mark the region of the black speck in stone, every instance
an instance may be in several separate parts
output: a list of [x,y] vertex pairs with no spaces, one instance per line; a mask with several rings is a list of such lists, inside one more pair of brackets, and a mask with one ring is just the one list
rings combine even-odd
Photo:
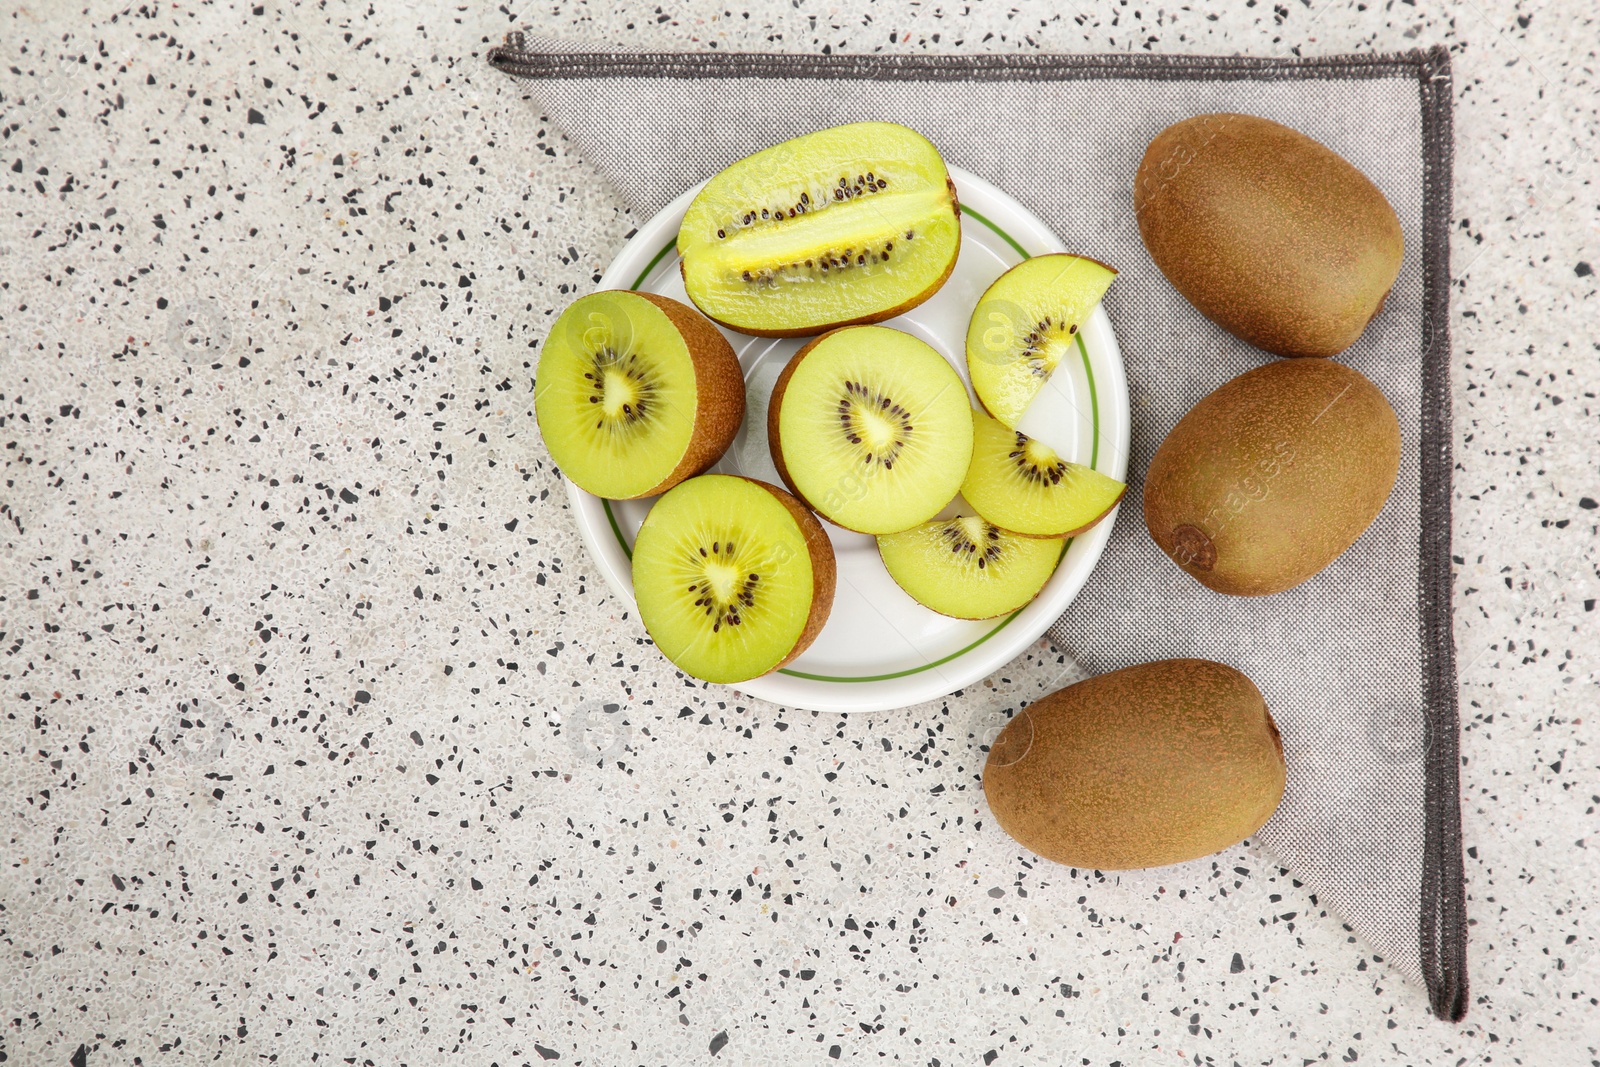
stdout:
[[1580,499],[1579,504],[1580,508],[1587,510],[1593,510],[1600,506],[1594,498],[1586,497]]
[[1241,973],[1245,968],[1244,962],[1240,954],[1236,952],[1233,956],[1230,965],[1230,973]]
[[543,1060],[556,1060],[560,1059],[560,1055],[554,1050],[535,1043],[535,1050]]
[[424,742],[422,737],[418,731],[413,730],[410,735],[411,740],[418,746],[422,746]]
[[248,124],[264,124],[265,120],[261,112],[254,108],[249,108],[247,114]]
[[87,1067],[87,1063],[88,1051],[86,1046],[81,1044],[73,1054],[70,1060],[70,1067]]
[[1576,264],[1575,273],[1578,277],[1585,277],[1590,276],[1594,273],[1591,265],[1585,261],[1580,261]]
[[842,1047],[836,1044],[830,1046],[828,1052],[829,1058],[837,1060],[842,1054]]
[[352,504],[357,503],[359,499],[356,494],[347,488],[340,489],[340,499],[348,504]]
[[508,532],[514,532],[518,524],[518,520],[515,517],[504,525],[504,527]]
[[709,1051],[714,1055],[720,1052],[722,1048],[727,1045],[729,1039],[726,1031],[722,1031],[715,1035],[711,1040],[709,1044]]
[[358,690],[355,694],[354,698],[357,703],[362,704],[368,703],[371,699],[371,695],[368,691],[362,690]]
[[985,1064],[992,1064],[998,1056],[998,1050],[992,1049],[985,1052],[982,1057]]
[[470,882],[472,890],[482,890],[483,888],[481,881],[475,878],[471,878]]

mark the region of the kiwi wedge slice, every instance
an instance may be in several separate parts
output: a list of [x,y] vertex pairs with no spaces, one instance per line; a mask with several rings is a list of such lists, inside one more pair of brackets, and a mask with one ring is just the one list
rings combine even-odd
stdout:
[[761,336],[808,336],[846,324],[878,322],[915,307],[934,293],[953,270],[961,240],[958,201],[945,164],[931,141],[905,126],[882,122],[862,122],[830,128],[787,141],[749,156],[715,175],[689,205],[676,240],[688,296],[707,316],[732,329]]
[[774,389],[768,411],[769,447],[780,477],[805,504],[841,527],[867,534],[895,533],[930,519],[955,497],[972,456],[972,418],[966,390],[955,370],[936,350],[913,336],[882,326],[857,326],[833,331],[808,343],[788,362]]
[[1116,270],[1093,259],[1069,254],[1051,254],[1028,259],[1007,271],[980,297],[969,322],[966,350],[969,372],[977,398],[988,412],[1008,428],[1015,429],[1028,405],[1076,343],[1076,334],[1118,274]]
[[1060,541],[1017,536],[973,514],[954,517],[934,520],[899,533],[877,537],[877,546],[886,569],[895,582],[917,602],[941,614],[964,619],[984,619],[1006,614],[1031,602],[1054,572],[1062,554]]
[[733,683],[760,676],[793,660],[813,641],[828,617],[835,589],[835,560],[831,544],[819,521],[791,495],[766,483],[731,475],[703,475],[683,481],[654,504],[637,534],[632,559],[632,580],[641,620],[660,651],[685,673],[710,682]]
[[726,338],[706,318],[684,303],[649,293],[613,290],[593,293],[572,303],[556,322],[544,344],[537,370],[535,409],[539,430],[558,468],[579,487],[598,496],[619,499],[656,495],[715,464],[733,441],[743,416],[745,397],[741,368]]
[[1099,522],[1121,500],[1127,485],[1086,466],[1063,460],[1054,450],[1025,434],[1007,428],[994,419],[975,410],[973,452],[969,469],[960,492],[979,515],[1003,529],[1029,537],[1055,538],[1080,534]]

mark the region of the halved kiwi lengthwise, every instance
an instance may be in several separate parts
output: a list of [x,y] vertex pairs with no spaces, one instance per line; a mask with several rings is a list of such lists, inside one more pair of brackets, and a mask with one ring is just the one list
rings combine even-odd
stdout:
[[960,245],[959,208],[953,183],[935,146],[915,131],[893,123],[865,122],[825,129],[758,152],[718,173],[688,206],[676,243],[688,296],[707,316],[732,329],[763,336],[807,336],[843,325],[878,322],[915,307],[934,293],[952,271]]
[[981,516],[999,527],[1025,536],[1053,538],[1079,534],[1098,523],[1121,499],[1126,489],[1125,484],[1084,465],[1063,460],[1055,451],[1022,433],[1010,430],[981,412],[973,412],[974,440],[971,464],[961,488],[962,495]]
[[1028,405],[1075,345],[1078,332],[1119,272],[1096,260],[1064,253],[1033,257],[1011,268],[986,290],[971,315],[966,341],[966,356],[975,394],[988,413],[1008,428],[1015,429]]
[[979,620],[1006,614],[1032,601],[1053,573],[1062,554],[1060,541],[1019,536],[1004,530],[978,516],[964,515],[946,519],[936,519],[903,532],[877,537],[877,545],[885,567],[897,584],[919,603],[943,615]]
[[732,683],[757,677],[793,661],[820,632],[831,608],[835,586],[835,560],[831,544],[819,521],[793,496],[761,481],[728,475],[705,475],[682,482],[653,505],[638,533],[632,557],[633,584],[641,620],[661,652],[684,672],[709,682]]
[[558,319],[545,342],[538,365],[535,407],[540,432],[559,469],[582,489],[599,496],[618,499],[656,495],[717,462],[733,440],[744,414],[745,395],[741,368],[729,344],[715,326],[687,304],[648,293],[610,289],[577,299]]
[[902,531],[932,518],[956,495],[972,456],[972,418],[966,390],[954,369],[930,346],[909,334],[876,325],[835,330],[810,342],[793,357],[776,383],[768,411],[768,438],[772,457],[782,479],[805,504],[838,525],[861,533],[882,534]]

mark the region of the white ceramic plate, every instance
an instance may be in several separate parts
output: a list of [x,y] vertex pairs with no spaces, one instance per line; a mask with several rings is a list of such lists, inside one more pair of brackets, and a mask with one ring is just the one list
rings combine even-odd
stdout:
[[[1040,637],[1076,596],[1103,551],[1115,514],[1071,542],[1056,572],[1035,601],[1010,616],[979,622],[946,618],[917,604],[894,583],[882,565],[872,537],[845,531],[824,521],[837,555],[838,583],[832,613],[817,640],[788,667],[734,687],[747,695],[794,707],[839,712],[892,709],[934,699],[971,685],[1010,661]],[[1034,215],[988,182],[951,166],[963,210],[961,252],[951,277],[929,301],[885,324],[928,341],[967,380],[964,349],[969,316],[984,290],[1009,267],[1032,255],[1071,250]],[[1018,427],[1069,458],[1125,481],[1129,434],[1129,409],[1124,367],[1104,308],[1097,308],[1078,334],[1080,359],[1061,364]],[[747,417],[733,446],[714,471],[747,475],[782,486],[767,450],[766,405],[779,373],[804,340],[758,338],[723,330],[742,363],[747,385]],[[600,288],[645,290],[687,302],[675,246],[678,228],[697,187],[689,189],[637,231],[603,275]],[[631,543],[654,499],[606,501],[566,484],[583,539],[612,591],[632,606]]]

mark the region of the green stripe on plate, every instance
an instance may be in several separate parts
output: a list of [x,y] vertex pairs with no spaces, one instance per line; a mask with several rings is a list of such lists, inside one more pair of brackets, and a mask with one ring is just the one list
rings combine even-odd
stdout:
[[[1025,608],[1007,616],[990,630],[968,645],[933,662],[896,672],[866,676],[841,677],[811,673],[789,668],[780,669],[777,673],[808,680],[845,684],[850,683],[864,683],[897,679],[934,669],[972,651],[1006,628]],[[1076,340],[1087,379],[1091,404],[1092,448],[1089,467],[1096,467],[1098,458],[1100,428],[1097,393],[1088,353],[1080,331]],[[1008,233],[985,216],[963,205],[962,214],[985,226],[998,236],[1023,259],[1031,258],[1030,254]],[[630,288],[638,289],[662,261],[676,246],[675,239],[663,247],[640,273]],[[619,545],[631,561],[632,551],[621,531],[609,500],[602,499],[603,508]],[[1074,539],[1068,539],[1063,545],[1061,557],[1065,556]]]

